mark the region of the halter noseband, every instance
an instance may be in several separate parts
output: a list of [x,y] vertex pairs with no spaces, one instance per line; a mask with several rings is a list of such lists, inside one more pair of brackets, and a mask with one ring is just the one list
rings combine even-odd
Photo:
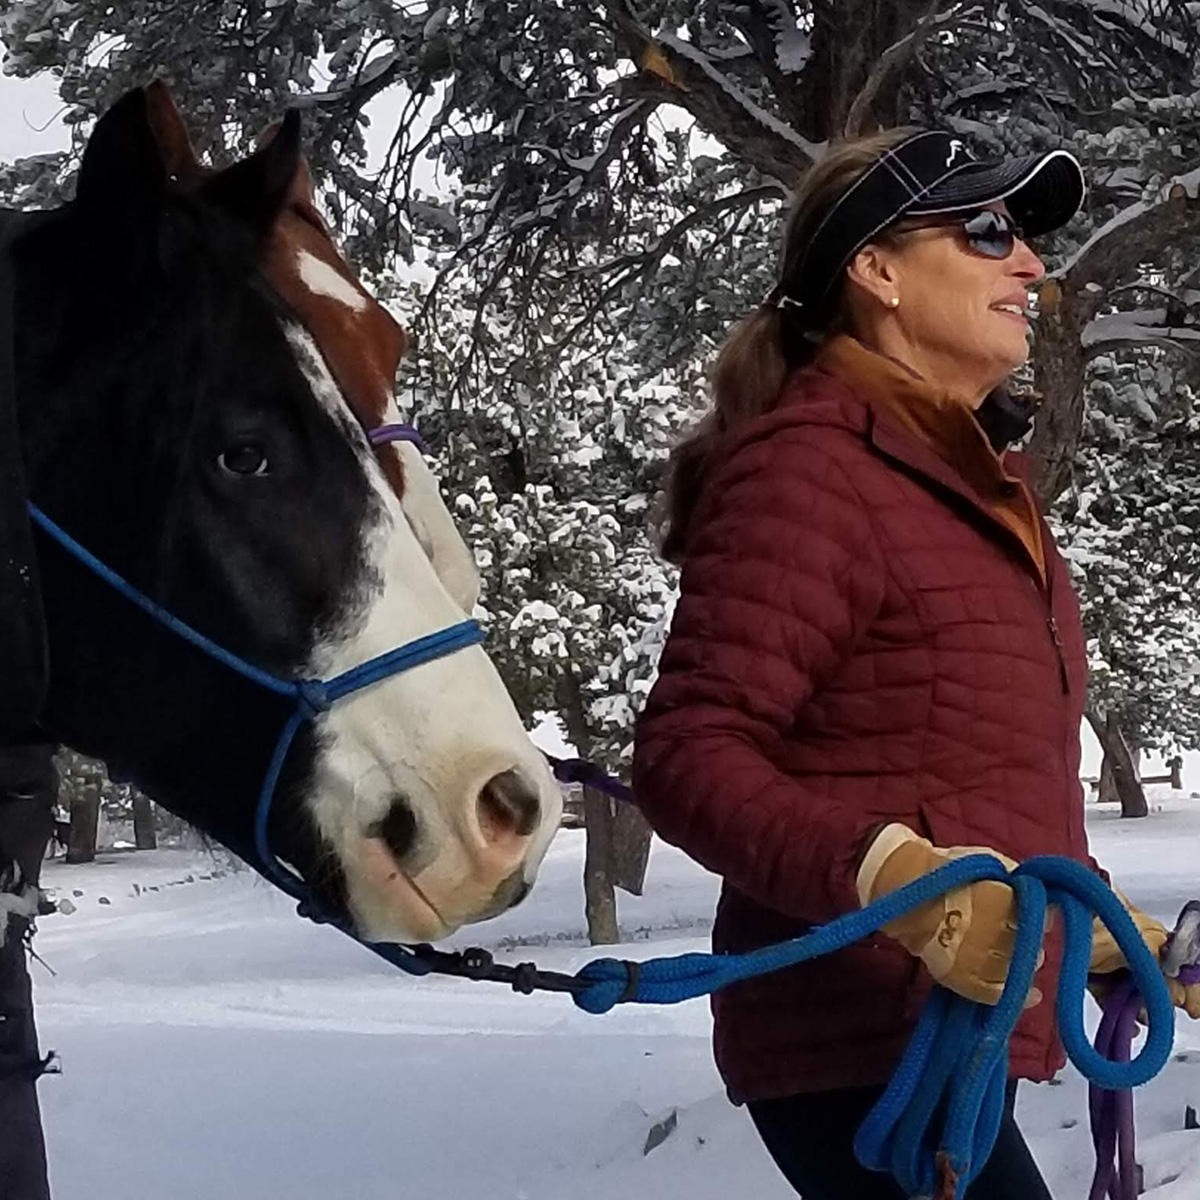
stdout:
[[[303,913],[315,919],[329,921],[329,915],[320,912],[305,881],[277,857],[269,844],[268,823],[278,781],[297,730],[338,701],[375,683],[482,642],[486,636],[478,622],[470,618],[430,634],[415,639],[329,679],[284,679],[255,666],[210,639],[168,611],[99,560],[31,501],[28,506],[32,521],[70,555],[150,617],[221,664],[271,692],[295,699],[296,707],[279,734],[258,796],[254,827],[254,845],[260,871],[300,903]],[[402,441],[422,446],[418,432],[407,424],[388,424],[366,431],[373,446]],[[395,964],[421,974],[420,965],[399,961]]]

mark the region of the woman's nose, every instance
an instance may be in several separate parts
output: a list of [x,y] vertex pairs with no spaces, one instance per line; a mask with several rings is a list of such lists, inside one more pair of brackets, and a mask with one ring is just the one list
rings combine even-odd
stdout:
[[1023,240],[1017,239],[1014,244],[1011,266],[1012,273],[1023,280],[1036,281],[1042,278],[1045,274],[1045,267],[1038,255]]

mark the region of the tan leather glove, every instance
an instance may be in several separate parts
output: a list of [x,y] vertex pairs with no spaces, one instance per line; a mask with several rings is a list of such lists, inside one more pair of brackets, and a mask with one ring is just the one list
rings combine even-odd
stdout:
[[[1127,967],[1126,959],[1109,930],[1096,918],[1093,922],[1091,957],[1089,963],[1089,974],[1107,974]],[[1169,933],[1162,924],[1133,905],[1120,890],[1113,888],[1115,893],[1133,920],[1143,940],[1157,959],[1160,955]]]
[[[882,930],[922,961],[936,981],[949,989],[978,1003],[995,1004],[1000,999],[1015,941],[1016,905],[1012,889],[1004,883],[988,880],[955,889],[884,926]],[[940,849],[902,824],[888,824],[877,834],[864,855],[856,878],[860,902],[865,906],[953,860],[980,852],[994,856],[1010,871],[1018,864],[991,848],[962,846]],[[1030,1008],[1041,1000],[1041,992],[1033,988],[1025,1004]]]
[[[1095,975],[1109,974],[1127,967],[1126,959],[1108,929],[1096,918],[1093,923],[1092,950],[1088,973]],[[1129,913],[1144,941],[1155,957],[1160,960],[1169,933],[1162,924],[1139,909],[1118,889],[1113,889]],[[1200,1020],[1200,984],[1184,985],[1174,977],[1164,976],[1173,1004],[1186,1011],[1191,1018]],[[1111,989],[1099,981],[1094,980],[1088,986],[1101,1004]]]

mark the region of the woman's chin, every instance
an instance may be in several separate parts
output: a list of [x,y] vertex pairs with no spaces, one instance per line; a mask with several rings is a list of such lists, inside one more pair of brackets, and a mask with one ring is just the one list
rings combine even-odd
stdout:
[[1019,336],[1006,338],[1004,344],[996,347],[995,359],[1001,380],[1026,364],[1030,355],[1030,347],[1028,339],[1024,336]]

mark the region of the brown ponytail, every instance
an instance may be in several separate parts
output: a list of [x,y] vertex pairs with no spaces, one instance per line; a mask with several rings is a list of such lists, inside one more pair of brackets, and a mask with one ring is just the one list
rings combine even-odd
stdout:
[[915,132],[901,127],[834,145],[808,172],[796,194],[786,233],[780,279],[770,298],[735,325],[720,350],[712,374],[713,405],[672,452],[668,465],[661,528],[663,556],[676,564],[684,557],[692,518],[717,446],[728,433],[775,408],[789,374],[810,362],[825,337],[848,326],[842,285],[836,285],[821,312],[813,313],[780,301],[797,291],[807,247],[820,222],[836,201],[883,153]]

